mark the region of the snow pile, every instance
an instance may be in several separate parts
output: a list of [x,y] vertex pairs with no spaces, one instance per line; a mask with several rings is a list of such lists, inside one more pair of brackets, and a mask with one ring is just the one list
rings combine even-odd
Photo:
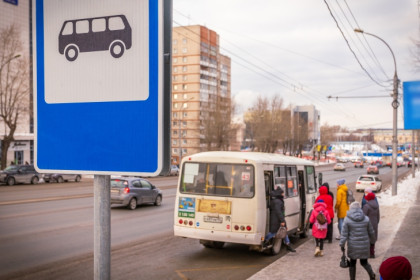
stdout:
[[420,172],[417,171],[415,177],[416,178],[412,178],[411,174],[407,176],[405,180],[398,182],[397,187],[397,195],[392,197],[392,186],[387,190],[377,195],[378,199],[379,205],[396,206],[405,208],[409,208],[416,200],[417,196],[417,192],[419,188],[420,184]]

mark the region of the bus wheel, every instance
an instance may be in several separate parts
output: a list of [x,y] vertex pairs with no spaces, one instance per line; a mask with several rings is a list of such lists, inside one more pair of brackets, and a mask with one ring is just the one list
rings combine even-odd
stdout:
[[113,42],[110,47],[110,51],[111,55],[115,58],[120,58],[124,53],[124,44],[118,41],[114,42]]
[[281,249],[282,243],[282,239],[276,238],[274,238],[273,248],[272,246],[271,250],[271,254],[274,255],[275,255],[279,254],[279,253]]
[[225,243],[223,242],[214,241],[213,244],[213,248],[215,248],[219,249],[223,248],[223,247]]
[[77,59],[78,55],[78,50],[76,46],[72,45],[70,46],[68,46],[65,50],[65,56],[67,60],[71,62]]

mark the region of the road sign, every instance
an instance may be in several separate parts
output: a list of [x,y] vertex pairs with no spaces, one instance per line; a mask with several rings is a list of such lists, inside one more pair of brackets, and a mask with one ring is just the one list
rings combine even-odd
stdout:
[[407,82],[403,82],[404,112],[404,129],[408,130],[413,129],[420,129],[420,81],[411,81]]
[[107,174],[158,175],[169,160],[169,114],[168,105],[170,101],[169,91],[164,90],[164,79],[170,79],[166,68],[170,63],[165,63],[164,54],[170,52],[170,29],[165,26],[171,19],[164,16],[164,0],[127,0],[123,2],[116,0],[33,0],[33,25],[35,148],[35,161],[37,169],[41,172],[50,172],[54,171],[74,173]]

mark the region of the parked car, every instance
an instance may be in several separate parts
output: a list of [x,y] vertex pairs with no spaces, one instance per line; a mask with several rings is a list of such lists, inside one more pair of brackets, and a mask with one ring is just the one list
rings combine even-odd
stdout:
[[344,165],[345,164],[339,163],[337,163],[334,167],[334,171],[345,171],[346,169]]
[[356,183],[356,191],[363,191],[367,188],[369,187],[370,188],[374,191],[377,192],[381,190],[382,186],[382,182],[379,177],[371,175],[363,175],[359,177]]
[[46,183],[53,182],[61,183],[69,181],[73,181],[77,182],[81,181],[81,177],[82,178],[80,174],[63,174],[58,173],[54,174],[43,174],[43,179]]
[[177,165],[171,165],[169,175],[172,176],[178,176],[179,172],[179,169]]
[[40,176],[36,170],[35,169],[33,165],[12,165],[2,170],[4,171],[0,171],[0,181],[9,185],[12,185],[20,183],[26,183],[37,184],[39,181]]
[[[407,161],[406,166],[408,167],[412,167],[412,160],[408,160],[410,161]],[[416,168],[418,164],[416,163],[418,162],[415,162],[415,166]]]
[[150,203],[155,205],[160,206],[162,202],[162,193],[160,189],[159,189],[146,179],[134,177],[118,177],[111,179],[111,204],[120,204],[132,210],[136,209],[138,205]]
[[355,161],[354,163],[354,167],[357,168],[363,168],[364,166],[364,165],[363,161]]
[[377,165],[369,165],[367,168],[367,174],[379,174],[379,169]]

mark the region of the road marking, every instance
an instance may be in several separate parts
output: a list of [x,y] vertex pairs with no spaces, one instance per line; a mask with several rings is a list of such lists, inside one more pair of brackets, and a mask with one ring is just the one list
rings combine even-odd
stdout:
[[246,266],[236,266],[226,267],[200,268],[187,269],[177,270],[175,271],[181,279],[186,280],[190,279],[185,275],[184,276],[184,272],[191,272],[204,271],[223,270],[241,269],[244,268],[261,268],[265,266],[263,265],[250,265]]
[[54,197],[44,198],[34,199],[20,200],[10,201],[0,202],[0,206],[5,205],[21,204],[26,203],[42,202],[58,200],[74,199],[81,198],[93,197],[93,194],[84,194],[80,195],[66,196]]

